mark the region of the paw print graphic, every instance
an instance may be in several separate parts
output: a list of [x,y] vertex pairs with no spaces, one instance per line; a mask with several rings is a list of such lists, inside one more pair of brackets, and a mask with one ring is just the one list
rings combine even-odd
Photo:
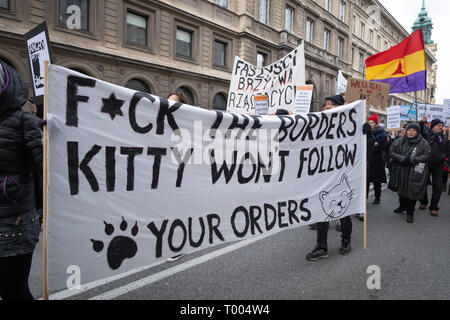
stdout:
[[[136,255],[138,249],[136,242],[132,238],[124,236],[119,235],[113,237],[108,246],[106,254],[109,267],[113,270],[119,269],[124,260],[132,258]],[[91,239],[93,246],[93,250],[96,252],[101,252],[104,248],[104,244],[102,241]],[[105,227],[104,231],[106,235],[111,236],[114,234],[115,230],[113,225],[108,223],[104,221]],[[122,221],[119,227],[121,231],[125,232],[128,228],[128,224],[122,216]],[[134,226],[131,230],[131,234],[134,238],[138,234],[139,230],[136,222]]]

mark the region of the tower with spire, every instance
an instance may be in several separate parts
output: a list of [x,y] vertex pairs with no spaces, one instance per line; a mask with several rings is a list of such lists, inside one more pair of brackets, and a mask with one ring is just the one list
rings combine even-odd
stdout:
[[429,17],[427,12],[425,8],[425,0],[423,0],[422,8],[417,19],[416,19],[412,28],[414,32],[415,31],[422,29],[424,40],[425,45],[433,44],[435,42],[431,40],[431,36],[433,27],[432,19]]

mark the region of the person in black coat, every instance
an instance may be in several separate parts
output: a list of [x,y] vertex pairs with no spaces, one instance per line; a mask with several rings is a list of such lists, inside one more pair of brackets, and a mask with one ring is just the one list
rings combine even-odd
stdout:
[[371,152],[368,156],[369,165],[368,168],[368,173],[367,194],[369,190],[370,183],[373,183],[374,186],[375,196],[374,204],[379,204],[381,195],[381,184],[387,182],[386,178],[385,163],[385,153],[388,149],[387,148],[388,142],[386,130],[378,125],[378,117],[375,112],[368,120],[368,122],[371,126],[372,130],[373,138],[371,149]]
[[[443,178],[443,168],[445,159],[450,156],[450,144],[448,143],[448,139],[443,133],[443,129],[444,123],[438,119],[434,119],[431,123],[429,129],[425,132],[426,140],[430,145],[431,149],[431,157],[429,161],[429,177],[431,177],[432,183],[432,195],[429,208],[431,216],[438,216],[439,206],[438,206],[442,192]],[[420,200],[420,209],[426,209],[428,202],[428,196],[426,190],[424,198]]]
[[[40,227],[40,217],[36,210],[35,199],[35,186],[34,179],[42,180],[42,135],[39,125],[39,119],[33,115],[22,111],[21,107],[26,103],[28,95],[28,88],[21,75],[8,65],[0,60],[1,77],[0,84],[0,232],[0,297],[4,300],[33,300],[28,285],[28,279],[31,266],[33,252],[39,239]],[[37,175],[33,176],[33,168],[37,168]]]

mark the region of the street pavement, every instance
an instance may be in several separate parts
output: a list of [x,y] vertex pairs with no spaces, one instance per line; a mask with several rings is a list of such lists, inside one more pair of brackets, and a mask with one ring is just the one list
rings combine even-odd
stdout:
[[[307,261],[304,256],[315,246],[316,232],[305,227],[284,231],[257,241],[230,243],[187,255],[175,262],[165,262],[160,265],[113,282],[66,298],[71,299],[90,299],[157,300],[161,299],[188,300],[267,300],[340,299],[366,299],[370,300],[385,299],[450,299],[450,196],[443,193],[440,204],[440,217],[431,217],[428,210],[416,210],[414,224],[407,224],[405,214],[394,214],[393,209],[399,206],[397,194],[385,189],[382,194],[381,205],[373,205],[373,192],[368,198],[367,250],[363,250],[363,222],[353,217],[352,251],[346,256],[339,255],[340,233],[335,230],[335,221],[331,225],[328,237],[329,249],[329,258],[314,262]],[[38,298],[42,296],[42,241],[35,251],[30,281],[31,292]],[[367,286],[369,266],[379,266],[381,273],[381,288],[369,290]]]

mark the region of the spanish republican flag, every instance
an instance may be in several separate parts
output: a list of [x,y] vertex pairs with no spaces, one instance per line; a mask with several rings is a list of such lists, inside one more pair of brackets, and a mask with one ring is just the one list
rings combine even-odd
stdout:
[[424,43],[422,30],[420,29],[411,34],[410,36],[397,45],[388,50],[374,55],[366,59],[366,80],[375,81],[386,83],[391,85],[390,93],[401,93],[418,91],[426,89],[426,64]]

